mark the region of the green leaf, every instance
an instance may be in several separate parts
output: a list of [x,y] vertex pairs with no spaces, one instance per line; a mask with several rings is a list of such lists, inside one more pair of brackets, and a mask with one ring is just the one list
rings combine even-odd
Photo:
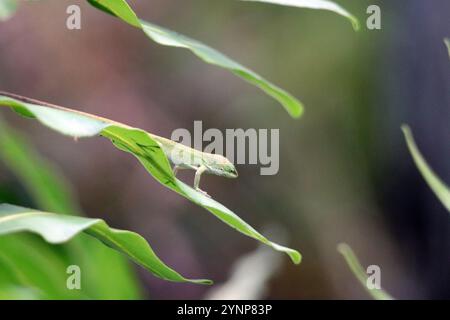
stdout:
[[17,1],[15,0],[0,0],[0,21],[5,21],[9,19],[15,12],[17,8]]
[[407,125],[403,125],[402,128],[407,144],[409,150],[413,158],[416,165],[423,177],[430,187],[435,194],[442,203],[446,209],[450,212],[450,191],[449,187],[442,182],[427,163],[420,152],[414,140],[414,138],[410,129]]
[[0,118],[0,158],[13,173],[17,175],[35,201],[39,208],[49,211],[67,214],[80,215],[80,210],[75,200],[72,195],[72,191],[69,184],[58,171],[58,169],[41,157],[19,132],[11,128]]
[[[123,255],[101,244],[89,237],[80,236],[62,247],[53,261],[65,259],[64,264],[58,263],[46,264],[40,269],[49,270],[48,274],[41,273],[36,275],[34,269],[39,268],[38,261],[46,262],[51,259],[35,259],[29,263],[19,263],[15,261],[20,269],[36,282],[38,287],[48,295],[53,289],[47,285],[54,282],[52,278],[57,278],[57,284],[62,282],[61,278],[56,277],[59,273],[65,280],[67,276],[65,272],[67,265],[74,264],[79,265],[82,269],[85,282],[81,290],[83,295],[94,299],[137,299],[141,297],[138,283],[131,266]],[[0,158],[5,164],[19,179],[33,199],[39,209],[46,211],[75,215],[82,215],[69,184],[56,167],[38,153],[21,133],[10,127],[0,118]],[[32,243],[22,235],[19,237],[15,237],[14,241],[25,246],[37,248],[48,256],[53,254],[54,248],[38,238],[34,238]],[[0,249],[5,255],[23,261],[23,257],[17,257],[16,252],[21,251],[15,247],[4,247],[6,239],[3,239]],[[77,297],[72,294],[68,295],[66,290],[57,292],[53,297],[72,299]],[[33,269],[25,268],[28,264],[33,265]],[[63,253],[68,256],[68,259],[61,257]],[[34,277],[39,277],[44,280],[40,281]],[[14,286],[19,283],[13,282]],[[26,248],[24,252],[29,252]],[[2,286],[1,290],[6,286]]]
[[0,204],[0,235],[6,235],[26,231],[38,234],[44,238],[47,242],[54,244],[65,243],[82,232],[96,238],[108,246],[126,255],[161,279],[177,282],[189,282],[201,284],[210,284],[210,280],[196,280],[186,279],[163,263],[155,254],[144,238],[137,234],[129,231],[113,229],[108,226],[103,220],[57,214],[24,208],[7,204]]
[[[62,247],[52,246],[36,236],[32,234],[11,234],[1,236],[0,241],[0,267],[2,272],[8,269],[15,272],[16,276],[0,283],[0,291],[10,286],[21,286],[41,292],[42,298],[51,299],[81,299],[92,298],[83,287],[81,290],[68,290],[66,286],[67,275],[66,270],[68,266],[72,264],[67,256],[61,251]],[[83,268],[83,280],[87,270]],[[83,282],[84,287],[89,284]]]
[[353,15],[343,8],[337,4],[331,1],[323,0],[242,0],[240,1],[262,2],[276,4],[280,5],[297,7],[304,8],[326,10],[331,11],[336,13],[347,18],[351,22],[353,27],[356,31],[360,29],[360,25],[358,19]]
[[448,51],[449,57],[450,59],[450,38],[446,38],[445,37],[444,42],[446,46]]
[[301,116],[303,112],[303,106],[301,102],[284,90],[268,81],[256,73],[236,62],[220,52],[196,40],[148,22],[139,19],[125,0],[87,0],[94,6],[121,19],[132,26],[142,29],[146,35],[159,44],[174,47],[184,48],[189,50],[207,63],[221,67],[228,70],[252,84],[258,87],[279,102],[288,112],[292,117],[297,118]]
[[11,283],[22,286],[26,287],[30,287],[30,283],[26,275],[22,272],[21,268],[17,268],[15,264],[16,261],[12,260],[4,251],[3,240],[0,245],[1,249],[0,254],[0,264],[2,272],[0,274],[0,285],[3,289],[7,286],[12,286]]
[[293,262],[297,264],[301,262],[301,254],[297,251],[271,242],[225,206],[197,191],[176,178],[173,173],[166,156],[157,142],[145,131],[103,118],[98,117],[65,108],[41,105],[44,103],[28,99],[9,94],[3,93],[0,97],[0,106],[9,106],[22,114],[24,110],[36,118],[45,125],[61,133],[78,137],[99,134],[110,139],[117,148],[134,155],[154,178],[162,184],[193,202],[205,208],[221,220],[242,233],[267,245],[278,251],[284,252],[289,255]]
[[[142,289],[134,269],[127,257],[119,252],[108,247],[102,243],[85,234],[81,235],[66,245],[76,241],[82,244],[79,250],[80,259],[70,259],[71,264],[76,264],[84,271],[83,276],[83,280],[85,280],[85,285],[81,288],[86,290],[86,294],[94,299],[113,300],[133,300],[142,299]],[[82,263],[78,263],[81,259]]]
[[364,288],[374,299],[379,300],[393,300],[393,297],[381,289],[369,289],[367,286],[367,275],[364,269],[356,256],[350,246],[344,243],[338,245],[337,249],[340,254],[342,254],[350,269],[355,276],[359,281]]

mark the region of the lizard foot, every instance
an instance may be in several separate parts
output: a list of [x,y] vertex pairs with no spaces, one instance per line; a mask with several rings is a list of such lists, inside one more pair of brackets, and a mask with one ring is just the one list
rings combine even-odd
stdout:
[[195,190],[210,198],[212,197],[208,194],[208,193],[204,191],[199,188],[196,188]]

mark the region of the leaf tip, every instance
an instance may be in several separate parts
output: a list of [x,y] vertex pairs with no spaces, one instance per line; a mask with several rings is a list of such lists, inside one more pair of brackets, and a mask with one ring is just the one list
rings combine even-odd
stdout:
[[299,101],[295,98],[292,98],[295,103],[289,107],[286,108],[291,117],[295,119],[298,119],[302,117],[304,113],[304,105]]
[[303,116],[304,112],[304,108],[302,106],[299,110],[293,113],[291,113],[291,116],[295,119],[299,119]]
[[291,249],[290,250],[288,253],[293,263],[297,265],[301,263],[302,259],[302,256],[298,251]]
[[448,51],[450,57],[450,38],[444,38],[444,43],[448,50]]
[[409,126],[406,124],[402,124],[401,127],[402,131],[405,131],[403,132],[408,131],[409,131]]
[[207,279],[193,279],[195,280],[191,280],[189,281],[195,284],[209,285],[213,285],[215,283],[211,280]]
[[341,254],[345,256],[350,250],[351,252],[351,249],[348,244],[344,243],[339,243],[337,246],[337,251]]
[[409,126],[405,124],[402,124],[401,127],[401,129],[406,139],[409,140],[412,136],[411,130]]
[[356,30],[356,32],[360,31],[361,28],[359,20],[356,17],[352,16],[351,15],[350,19],[352,26],[355,32]]

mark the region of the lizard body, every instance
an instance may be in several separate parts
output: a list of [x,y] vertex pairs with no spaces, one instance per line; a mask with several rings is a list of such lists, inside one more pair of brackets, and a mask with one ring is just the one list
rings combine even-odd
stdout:
[[225,157],[221,155],[202,152],[165,138],[149,133],[149,136],[160,144],[161,148],[171,162],[174,166],[174,174],[176,175],[179,169],[191,169],[196,171],[194,182],[194,187],[196,190],[206,194],[206,193],[199,188],[200,178],[203,173],[216,175],[228,178],[237,178],[238,174],[233,164]]

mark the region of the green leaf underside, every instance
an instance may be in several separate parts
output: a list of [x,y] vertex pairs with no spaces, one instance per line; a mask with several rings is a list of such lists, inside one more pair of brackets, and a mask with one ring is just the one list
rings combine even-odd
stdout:
[[170,30],[140,19],[136,15],[126,1],[122,0],[88,0],[93,6],[117,17],[129,24],[135,27],[142,29],[147,36],[157,43],[162,45],[187,49],[207,63],[223,68],[228,70],[252,84],[258,87],[270,96],[277,100],[287,111],[293,118],[299,118],[303,112],[303,104],[293,96],[284,90],[268,81],[256,73],[236,62],[220,52],[198,41]]
[[403,133],[404,133],[408,148],[418,169],[425,180],[429,186],[448,211],[450,212],[450,190],[448,186],[443,182],[440,179],[434,172],[425,160],[418,148],[416,144],[413,136],[411,131],[409,127],[403,124],[402,129]]
[[68,109],[62,109],[23,102],[9,97],[0,95],[0,105],[7,106],[20,113],[34,116],[43,124],[63,134],[75,137],[87,137],[99,135],[109,138],[118,149],[133,154],[154,178],[162,184],[212,213],[221,220],[238,231],[267,245],[278,251],[284,252],[289,255],[292,261],[297,264],[301,262],[301,256],[298,251],[279,245],[270,241],[230,210],[216,201],[195,190],[175,177],[166,156],[157,142],[151,138],[147,132],[106,119]]
[[360,30],[360,24],[357,18],[346,10],[337,4],[331,1],[323,0],[240,0],[242,1],[257,2],[261,2],[274,4],[288,6],[303,8],[315,9],[322,10],[326,10],[334,12],[346,18],[350,21],[352,25],[355,30]]
[[155,254],[144,238],[137,234],[132,232],[110,228],[103,220],[57,214],[34,210],[7,204],[0,204],[0,235],[6,235],[26,231],[38,234],[44,238],[47,242],[54,244],[65,243],[82,232],[96,238],[108,246],[124,254],[140,265],[150,271],[155,275],[162,279],[177,282],[189,282],[203,284],[210,284],[210,280],[196,280],[186,279],[163,263]]
[[11,17],[15,12],[17,8],[17,4],[16,0],[0,0],[0,21],[5,21]]
[[338,252],[343,256],[350,269],[355,276],[367,292],[376,300],[393,300],[393,297],[383,290],[381,289],[369,289],[367,286],[367,275],[364,269],[353,251],[350,246],[344,243],[340,243],[337,248]]

